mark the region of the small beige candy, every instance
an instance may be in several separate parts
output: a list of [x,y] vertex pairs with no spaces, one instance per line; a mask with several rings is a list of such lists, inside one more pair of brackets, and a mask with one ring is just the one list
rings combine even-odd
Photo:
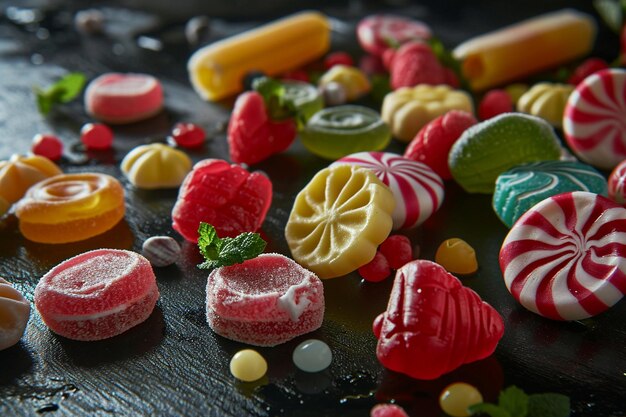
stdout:
[[10,283],[4,279],[0,277],[0,351],[14,345],[19,341],[24,333],[26,325],[28,321],[30,312],[30,304],[19,291],[12,287]]

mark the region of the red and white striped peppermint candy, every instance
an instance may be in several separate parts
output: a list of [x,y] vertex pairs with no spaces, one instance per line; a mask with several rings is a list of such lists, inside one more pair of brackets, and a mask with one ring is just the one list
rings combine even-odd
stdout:
[[580,159],[597,167],[605,169],[610,169],[626,158],[626,70],[618,69],[607,69],[595,73],[584,79],[570,96],[566,104],[563,121],[563,130],[567,142]]
[[372,170],[379,179],[391,189],[396,201],[396,206],[392,214],[393,222],[393,229],[410,228],[417,226],[425,221],[429,217],[441,206],[444,195],[444,188],[442,179],[427,165],[393,153],[383,152],[360,152],[341,158],[331,165],[342,164],[358,165]]
[[376,56],[381,56],[388,49],[393,46],[398,46],[408,41],[415,40],[428,40],[431,36],[431,31],[429,27],[422,22],[399,16],[387,15],[373,15],[365,18],[360,21],[357,27],[357,37],[359,42],[364,50]]
[[609,176],[608,181],[608,194],[609,198],[615,201],[619,204],[624,205],[626,204],[626,160],[624,160],[615,167]]
[[506,286],[514,297],[526,308],[545,317],[557,320],[578,320],[596,315],[604,311],[621,299],[626,290],[626,209],[605,197],[593,193],[578,191],[561,194],[545,199],[526,212],[514,225],[505,239],[501,249],[499,259]]

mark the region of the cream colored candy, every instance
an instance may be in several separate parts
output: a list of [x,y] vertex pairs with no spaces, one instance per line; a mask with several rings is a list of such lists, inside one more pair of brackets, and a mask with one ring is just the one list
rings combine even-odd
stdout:
[[560,128],[562,124],[564,110],[568,99],[570,95],[574,90],[574,85],[550,83],[545,82],[537,84],[521,96],[517,102],[517,110],[526,113],[542,118],[547,121],[552,125]]
[[135,187],[147,189],[175,188],[180,186],[186,175],[190,172],[192,165],[191,159],[183,152],[166,145],[158,143],[154,143],[136,147],[125,156],[121,164],[121,170]]
[[28,321],[30,312],[30,304],[19,291],[12,287],[10,283],[4,279],[0,277],[0,351],[14,345],[21,339]]

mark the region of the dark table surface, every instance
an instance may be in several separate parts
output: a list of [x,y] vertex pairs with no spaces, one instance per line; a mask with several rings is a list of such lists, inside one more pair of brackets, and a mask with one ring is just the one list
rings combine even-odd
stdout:
[[[264,416],[367,416],[373,404],[395,400],[414,416],[440,416],[436,397],[447,383],[464,380],[477,386],[491,402],[503,387],[514,384],[530,393],[552,391],[571,396],[574,416],[626,416],[626,302],[622,301],[607,312],[583,322],[562,323],[546,320],[518,306],[506,289],[497,261],[499,248],[507,231],[492,212],[489,195],[468,195],[450,181],[442,208],[420,228],[406,232],[425,259],[433,259],[435,249],[445,238],[460,237],[474,245],[480,266],[478,273],[463,280],[503,315],[507,329],[494,355],[433,381],[417,381],[382,369],[375,356],[376,341],[371,331],[372,318],[384,311],[392,280],[377,284],[363,283],[356,274],[325,281],[326,315],[320,330],[274,348],[259,348],[270,364],[266,378],[254,383],[237,383],[227,370],[230,356],[246,346],[217,336],[207,327],[204,310],[206,272],[195,267],[201,260],[195,246],[184,242],[182,259],[174,266],[156,269],[161,298],[148,321],[113,339],[97,342],[75,342],[49,332],[34,309],[21,343],[0,353],[0,416]],[[36,281],[57,262],[99,246],[137,250],[148,236],[166,234],[183,241],[171,228],[170,213],[178,191],[135,190],[121,174],[118,164],[131,147],[163,139],[178,120],[199,123],[211,133],[205,148],[189,153],[194,162],[207,157],[228,158],[224,130],[232,101],[205,104],[191,89],[186,72],[186,60],[194,49],[185,42],[182,30],[185,20],[195,14],[211,14],[212,30],[203,41],[207,42],[303,7],[318,7],[334,19],[333,48],[359,53],[354,36],[354,23],[372,11],[389,10],[424,20],[450,48],[469,37],[546,11],[569,6],[595,13],[588,1],[474,2],[327,2],[276,2],[266,6],[256,2],[197,2],[180,0],[175,8],[167,1],[83,2],[5,2],[0,21],[0,159],[29,151],[31,138],[37,133],[54,132],[68,145],[60,167],[67,172],[99,171],[119,177],[126,190],[127,217],[111,231],[87,241],[64,245],[42,245],[25,240],[19,233],[14,215],[0,221],[0,272],[32,301]],[[45,86],[67,71],[83,71],[90,79],[106,71],[145,72],[158,76],[164,84],[167,110],[148,121],[115,128],[115,143],[112,151],[86,154],[76,147],[80,127],[89,120],[80,100],[62,106],[46,118],[38,114],[31,90],[33,85]],[[282,233],[296,193],[328,162],[309,154],[297,141],[289,150],[253,167],[266,172],[274,183],[274,200],[262,229],[269,251],[290,254]],[[297,371],[290,358],[294,346],[311,336],[328,342],[335,357],[329,369],[315,375]],[[104,36],[79,36],[72,28],[73,13],[90,5],[102,7],[110,23]],[[619,49],[617,37],[601,26],[596,53],[612,61]],[[140,35],[161,40],[163,49],[156,51],[137,46]],[[44,3],[43,14],[14,14],[26,9],[8,8],[37,6]],[[393,142],[390,151],[402,151],[401,145]],[[35,21],[20,21],[15,16],[34,17]]]

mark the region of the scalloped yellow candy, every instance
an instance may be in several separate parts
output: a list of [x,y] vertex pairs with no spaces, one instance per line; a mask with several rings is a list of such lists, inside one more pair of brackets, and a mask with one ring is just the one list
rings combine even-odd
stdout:
[[545,83],[540,83],[535,85],[529,90],[521,96],[517,102],[517,107],[518,111],[526,113],[542,118],[555,127],[561,127],[565,106],[570,95],[574,90],[575,86],[567,84]]
[[465,275],[471,274],[477,271],[478,267],[475,251],[467,242],[459,238],[452,238],[443,242],[436,251],[435,262],[442,266],[449,272],[454,274]]
[[349,273],[374,259],[377,248],[388,236],[392,227],[392,212],[396,205],[392,192],[376,176],[372,171],[354,165],[337,165],[319,171],[297,196],[286,226],[285,236],[294,259],[303,266],[313,271],[321,278],[335,278]]
[[466,92],[443,85],[433,86],[424,84],[420,84],[414,87],[403,87],[387,94],[382,105],[381,117],[390,127],[394,136],[404,142],[409,142],[414,138],[421,128],[434,119],[452,110],[460,110],[473,113],[473,106],[471,98]]
[[121,169],[133,185],[138,188],[151,189],[170,188],[179,187],[186,175],[190,172],[192,165],[191,159],[183,152],[166,145],[158,143],[139,146],[130,151],[124,158],[121,164]]
[[0,161],[0,198],[4,199],[7,206],[9,206],[21,199],[29,188],[36,183],[53,176],[62,174],[61,169],[53,162],[47,158],[38,155],[26,156],[22,156],[15,154],[7,161]]
[[353,101],[367,94],[371,89],[371,85],[367,77],[362,71],[355,67],[343,65],[335,65],[325,73],[322,76],[317,84],[321,87],[331,82],[335,82],[339,84],[345,89],[347,101]]

